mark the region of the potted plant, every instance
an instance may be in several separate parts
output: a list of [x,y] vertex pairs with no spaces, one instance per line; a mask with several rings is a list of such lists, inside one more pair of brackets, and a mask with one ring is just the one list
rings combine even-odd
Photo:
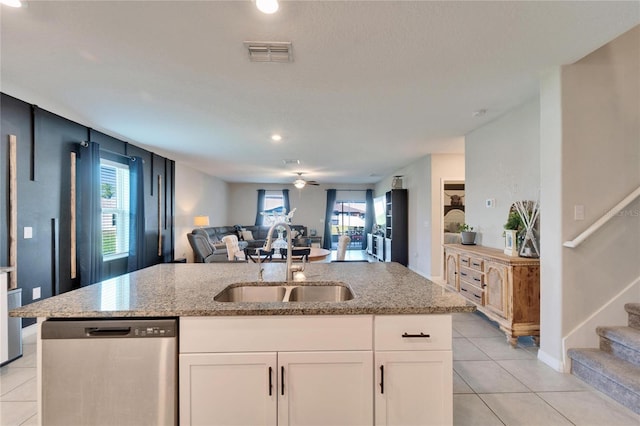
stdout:
[[463,245],[475,245],[476,232],[474,232],[472,227],[465,223],[459,225],[458,230],[461,235],[461,241]]
[[504,253],[510,256],[517,255],[518,237],[519,233],[524,229],[524,225],[520,216],[514,209],[510,210],[507,222],[504,225],[505,233],[504,231],[505,240],[505,244]]

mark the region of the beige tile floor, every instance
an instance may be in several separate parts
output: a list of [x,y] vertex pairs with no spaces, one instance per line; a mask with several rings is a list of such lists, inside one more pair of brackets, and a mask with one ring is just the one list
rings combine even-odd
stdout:
[[590,387],[572,375],[559,373],[537,359],[537,349],[530,338],[520,338],[516,348],[512,348],[501,331],[481,314],[453,314],[454,425],[462,426],[473,425],[528,425],[535,426],[580,425],[606,426],[621,425],[640,425],[640,417],[608,397]]
[[23,356],[9,364],[0,368],[0,426],[27,425],[37,425],[36,378],[36,341],[35,326],[30,326],[24,334],[23,339]]
[[[480,314],[453,314],[454,400],[454,424],[459,426],[474,425],[530,425],[535,426],[580,425],[608,426],[619,425],[640,425],[640,417],[629,410],[570,375],[559,373],[536,359],[537,349],[530,340],[521,338],[517,348],[511,348],[497,327]],[[0,426],[25,425],[37,425],[36,386],[36,361],[35,336],[31,327],[24,339],[24,356],[10,364],[0,368]]]

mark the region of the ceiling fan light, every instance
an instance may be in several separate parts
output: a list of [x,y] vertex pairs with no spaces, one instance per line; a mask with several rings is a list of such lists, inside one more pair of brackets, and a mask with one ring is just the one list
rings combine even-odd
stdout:
[[262,12],[266,14],[272,14],[276,12],[279,8],[279,5],[277,0],[256,0],[256,7]]
[[296,179],[294,182],[294,186],[299,189],[301,189],[305,187],[306,183],[307,182],[302,179]]

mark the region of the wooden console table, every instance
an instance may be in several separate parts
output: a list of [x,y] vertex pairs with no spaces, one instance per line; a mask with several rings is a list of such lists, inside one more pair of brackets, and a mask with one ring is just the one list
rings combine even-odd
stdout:
[[458,292],[474,303],[479,311],[498,324],[512,346],[517,345],[517,336],[533,336],[535,343],[539,345],[540,327],[540,276],[539,259],[507,256],[500,250],[479,246],[456,244],[444,244],[444,277],[448,289]]

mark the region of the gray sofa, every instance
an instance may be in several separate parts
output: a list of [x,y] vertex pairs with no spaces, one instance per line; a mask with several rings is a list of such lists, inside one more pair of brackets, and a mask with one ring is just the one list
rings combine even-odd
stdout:
[[[194,261],[200,263],[223,262],[227,262],[228,258],[225,244],[222,242],[222,238],[227,235],[234,235],[238,237],[240,249],[251,248],[258,248],[263,247],[266,241],[269,226],[257,226],[253,225],[247,226],[235,225],[237,226],[226,226],[195,228],[190,235],[188,233],[188,238],[194,252]],[[306,226],[300,225],[291,225],[292,230],[298,231],[298,235],[303,237],[308,235]],[[295,246],[308,245],[303,238],[295,241]],[[244,239],[248,234],[241,231],[250,231],[252,239]],[[277,231],[274,231],[273,237],[277,238]],[[205,247],[205,241],[209,243],[210,247]],[[197,234],[201,238],[194,238]],[[286,230],[284,236],[286,239]]]

